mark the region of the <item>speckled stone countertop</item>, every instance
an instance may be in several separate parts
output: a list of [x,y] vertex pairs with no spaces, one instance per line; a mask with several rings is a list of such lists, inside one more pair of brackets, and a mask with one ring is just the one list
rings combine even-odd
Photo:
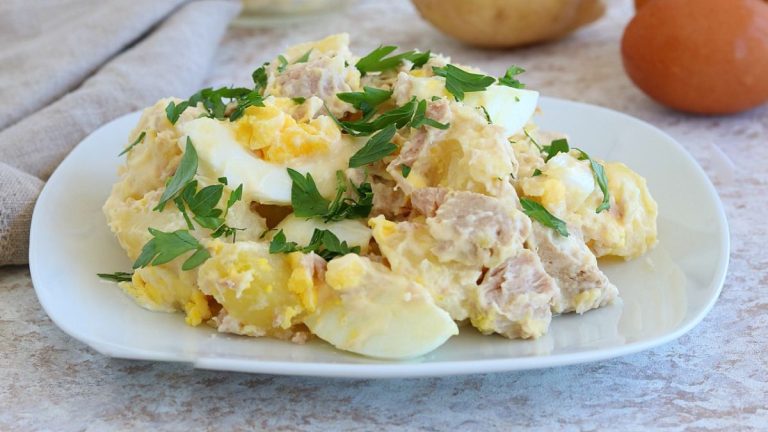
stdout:
[[253,67],[270,58],[286,45],[340,31],[350,31],[357,51],[369,50],[383,41],[406,47],[426,47],[499,75],[510,62],[526,66],[525,82],[544,94],[588,102],[623,111],[657,125],[682,143],[711,176],[726,207],[732,238],[731,262],[722,295],[708,317],[687,335],[660,348],[600,363],[525,372],[408,380],[339,380],[266,376],[193,370],[184,365],[108,359],[62,333],[48,318],[37,302],[26,267],[0,269],[0,430],[356,430],[525,430],[768,430],[768,227],[768,106],[737,116],[713,118],[690,117],[658,107],[632,86],[621,68],[618,40],[633,11],[629,1],[613,0],[606,18],[564,41],[514,52],[472,50],[446,38],[424,23],[407,1],[363,1],[339,13],[281,27],[231,29],[224,42],[210,84],[246,82]]

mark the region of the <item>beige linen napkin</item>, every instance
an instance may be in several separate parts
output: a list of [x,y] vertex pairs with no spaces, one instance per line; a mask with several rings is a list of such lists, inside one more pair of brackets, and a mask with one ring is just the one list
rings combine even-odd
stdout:
[[197,90],[209,67],[217,46],[228,24],[240,8],[239,0],[118,0],[103,1],[81,0],[3,0],[0,5],[0,157],[0,265],[27,263],[30,220],[34,203],[46,179],[72,148],[97,127],[123,114],[145,107],[162,97],[172,95],[185,97]]

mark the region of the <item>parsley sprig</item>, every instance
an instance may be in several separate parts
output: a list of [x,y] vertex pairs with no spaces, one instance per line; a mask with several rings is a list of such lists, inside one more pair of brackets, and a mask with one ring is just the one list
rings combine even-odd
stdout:
[[525,69],[515,65],[511,65],[506,71],[504,76],[498,79],[498,84],[507,86],[519,89],[525,88],[525,84],[521,83],[516,77],[516,76],[525,72]]
[[361,149],[356,152],[349,160],[348,166],[351,168],[357,168],[377,161],[393,153],[398,147],[391,142],[395,134],[397,129],[395,124],[391,123],[372,136]]
[[520,198],[520,202],[523,212],[532,219],[537,221],[543,225],[556,230],[561,235],[565,237],[570,236],[565,222],[553,215],[537,202],[526,198]]
[[196,173],[198,166],[198,156],[191,139],[187,137],[184,153],[182,157],[175,173],[169,180],[163,193],[157,205],[153,210],[158,211],[162,211],[165,207],[166,203],[175,199],[182,191],[193,179]]
[[128,282],[132,281],[133,272],[115,272],[113,273],[97,273],[97,276],[103,279],[108,280],[114,282]]
[[423,66],[429,59],[431,55],[430,51],[424,52],[418,52],[413,50],[386,57],[398,48],[395,46],[380,46],[360,59],[355,65],[363,76],[370,72],[381,72],[396,68],[405,60],[411,61],[414,68]]
[[337,93],[336,96],[343,101],[351,104],[356,109],[362,112],[364,118],[368,117],[374,113],[377,107],[390,99],[393,93],[394,92],[366,86],[365,85],[362,92],[347,92]]
[[[584,151],[578,148],[572,148],[580,153],[579,160],[588,160],[595,180],[603,195],[603,199],[600,204],[596,209],[596,213],[600,213],[603,211],[610,209],[610,191],[608,187],[608,182],[604,166],[593,159]],[[544,155],[545,162],[547,162],[559,153],[568,153],[571,149],[566,138],[560,138],[552,141],[550,145],[545,145],[540,147],[541,151]],[[539,175],[542,173],[537,170]],[[536,176],[536,171],[533,175]]]
[[608,182],[604,167],[603,165],[595,161],[587,153],[580,149],[573,148],[581,153],[579,160],[588,160],[590,164],[595,180],[604,195],[600,205],[596,209],[596,213],[600,213],[603,211],[610,209],[610,191],[608,187]]
[[360,253],[360,246],[350,247],[346,241],[342,241],[332,232],[328,230],[315,229],[308,246],[300,246],[295,242],[288,242],[282,229],[275,235],[270,243],[269,252],[272,254],[297,252],[307,253],[314,252],[323,258],[328,261],[338,256],[342,256],[351,253]]
[[127,153],[131,150],[137,145],[143,141],[146,135],[146,131],[142,131],[137,138],[117,156],[121,156]]
[[210,258],[210,254],[204,246],[186,230],[179,230],[172,232],[165,232],[152,228],[148,229],[153,238],[144,245],[139,256],[133,265],[133,269],[143,268],[149,265],[155,266],[167,263],[189,252],[194,251],[182,264],[182,270],[186,271],[197,267]]
[[432,69],[435,75],[446,78],[446,88],[454,97],[458,101],[463,100],[466,92],[472,92],[483,91],[488,87],[496,82],[496,78],[481,74],[470,73],[451,64],[441,68],[433,67]]
[[426,117],[427,100],[422,100],[418,102],[415,112],[411,121],[411,127],[415,128],[419,128],[423,125],[427,125],[439,129],[444,130],[450,128],[450,123],[441,123],[433,119]]
[[294,215],[298,217],[309,218],[317,217],[322,219],[326,222],[345,219],[364,218],[369,215],[373,205],[373,196],[371,184],[364,181],[359,185],[351,184],[356,198],[347,196],[347,183],[342,171],[337,171],[337,192],[333,201],[329,201],[321,195],[311,174],[304,175],[288,167],[288,173],[292,181],[291,198]]

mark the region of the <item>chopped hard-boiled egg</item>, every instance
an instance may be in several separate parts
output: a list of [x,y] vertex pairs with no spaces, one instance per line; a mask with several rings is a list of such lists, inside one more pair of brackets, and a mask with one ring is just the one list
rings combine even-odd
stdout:
[[458,329],[448,313],[434,304],[432,297],[422,285],[404,276],[394,273],[383,265],[357,255],[352,254],[332,260],[329,264],[325,276],[327,287],[324,291],[318,309],[304,321],[313,333],[341,349],[373,357],[395,359],[417,357],[433,350],[444,343],[449,337],[458,334]]
[[[320,193],[327,197],[333,197],[336,189],[336,171],[346,169],[348,159],[357,149],[354,138],[340,137],[338,130],[331,132],[327,123],[318,121],[317,126],[298,127],[290,117],[280,115],[280,122],[275,122],[285,128],[272,130],[270,135],[261,129],[261,122],[272,122],[270,118],[258,118],[262,111],[251,111],[255,117],[246,114],[243,118],[233,123],[207,118],[200,118],[184,124],[183,130],[193,143],[199,156],[199,174],[214,179],[221,176],[226,177],[231,185],[243,184],[243,196],[245,200],[266,204],[290,205],[292,183],[287,171],[289,167],[299,172],[312,174]],[[251,149],[255,146],[264,154],[272,154],[277,161],[267,160]],[[259,147],[265,141],[266,149]]]

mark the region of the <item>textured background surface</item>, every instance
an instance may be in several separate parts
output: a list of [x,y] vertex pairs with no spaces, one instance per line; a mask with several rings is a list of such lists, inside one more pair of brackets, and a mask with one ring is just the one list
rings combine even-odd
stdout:
[[347,430],[411,429],[416,430],[509,430],[512,424],[534,430],[765,430],[768,426],[768,233],[764,221],[768,205],[768,107],[726,118],[697,118],[674,113],[653,104],[631,85],[622,70],[618,49],[622,29],[633,12],[628,1],[613,1],[607,17],[566,41],[510,53],[472,50],[445,38],[419,19],[409,2],[363,2],[340,14],[281,28],[231,30],[222,47],[210,83],[246,83],[252,67],[268,59],[288,44],[342,30],[351,32],[357,52],[371,49],[383,41],[406,47],[425,47],[451,55],[458,62],[478,65],[497,75],[511,62],[526,66],[525,82],[545,94],[588,102],[620,110],[658,125],[681,142],[703,166],[716,185],[726,207],[732,234],[731,264],[721,298],[705,321],[683,338],[657,349],[605,362],[538,371],[433,379],[376,381],[277,377],[192,370],[183,365],[128,361],[105,358],[62,333],[51,323],[36,300],[27,268],[4,268],[0,273],[0,430],[144,430],[157,427],[170,430],[210,429]]

